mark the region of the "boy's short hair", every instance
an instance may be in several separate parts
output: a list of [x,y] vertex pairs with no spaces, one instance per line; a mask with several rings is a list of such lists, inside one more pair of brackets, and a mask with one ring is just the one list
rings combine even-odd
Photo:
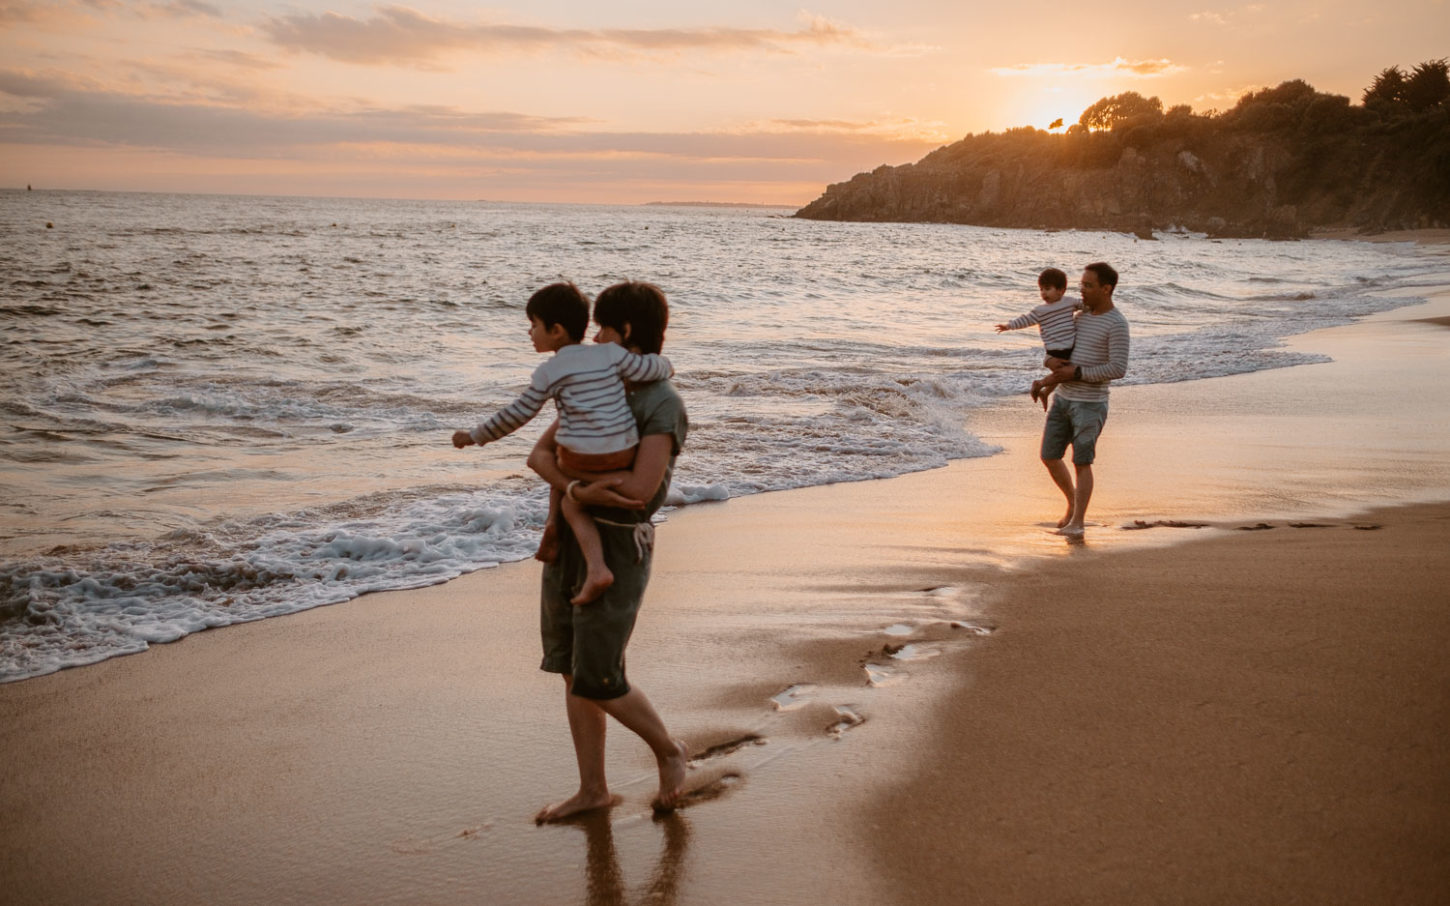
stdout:
[[1104,262],[1094,262],[1085,266],[1084,270],[1091,271],[1096,275],[1099,281],[1103,286],[1115,288],[1118,282],[1118,273],[1113,267]]
[[573,282],[561,282],[545,286],[530,296],[526,306],[526,315],[539,321],[547,328],[557,324],[562,325],[574,343],[582,342],[588,326],[589,316],[589,301]]
[[640,281],[626,281],[611,286],[600,292],[595,301],[594,320],[602,327],[609,327],[623,334],[625,325],[630,326],[626,343],[646,354],[660,354],[668,321],[668,304],[662,290],[656,285]]
[[1047,268],[1040,273],[1037,281],[1040,288],[1066,290],[1067,282],[1067,277],[1064,271],[1057,268]]

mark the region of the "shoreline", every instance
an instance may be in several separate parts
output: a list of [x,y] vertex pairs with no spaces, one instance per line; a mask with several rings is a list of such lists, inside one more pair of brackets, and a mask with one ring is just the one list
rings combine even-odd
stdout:
[[[1234,823],[1210,808],[1223,783],[1166,785],[1184,773],[1285,754],[1252,734],[1205,736],[1204,727],[1269,727],[1246,694],[1260,688],[1231,656],[1280,644],[1267,615],[1302,632],[1306,610],[1285,610],[1251,580],[1270,547],[1300,548],[1263,575],[1319,587],[1307,550],[1345,568],[1372,546],[1371,564],[1422,563],[1441,605],[1450,571],[1436,535],[1404,526],[1440,524],[1450,499],[1442,420],[1409,417],[1450,413],[1447,391],[1409,383],[1446,359],[1443,329],[1450,293],[1439,290],[1428,304],[1291,339],[1289,346],[1327,352],[1335,362],[1179,384],[1115,389],[1087,544],[1071,544],[1048,530],[1061,502],[1033,457],[1042,416],[1024,404],[985,410],[973,430],[1005,453],[882,481],[820,486],[688,507],[666,521],[630,671],[696,753],[709,798],[660,823],[648,815],[654,764],[629,734],[615,731],[608,770],[624,805],[576,825],[533,828],[534,809],[569,789],[575,774],[556,681],[536,671],[536,565],[518,561],[421,590],[375,593],[335,606],[194,635],[143,654],[0,686],[0,752],[8,763],[0,884],[42,902],[465,902],[620,902],[646,882],[662,902],[711,903],[733,898],[786,902],[931,902],[969,874],[980,897],[1000,902],[1069,899],[1090,870],[1101,902],[1127,902],[1142,883],[1161,898],[1254,899],[1253,851],[1228,847],[1208,858],[1202,840],[1231,838]],[[1243,583],[1242,621],[1220,625],[1208,604],[1196,605],[1192,635],[1176,635],[1173,575],[1201,544],[1228,549],[1203,581]],[[1338,652],[1352,652],[1362,626],[1385,644],[1439,643],[1439,614],[1416,611],[1418,631],[1348,604],[1328,609]],[[1194,845],[1165,863],[1133,810],[1143,788],[1175,789],[1204,821],[1162,836]],[[1205,712],[1164,693],[1127,708],[1135,682],[1191,667],[1201,686],[1225,679]],[[1050,582],[1073,578],[1097,569],[1102,587],[1142,589],[1143,613],[1111,601],[1078,608]],[[1355,668],[1393,678],[1414,667],[1443,690],[1443,669],[1417,651],[1411,655],[1366,652]],[[1439,751],[1395,724],[1392,698],[1367,737],[1391,756]],[[1333,687],[1335,661],[1300,660],[1280,667],[1302,698]],[[1213,747],[1228,763],[1151,738],[1154,718]],[[1092,741],[1136,745],[1129,758],[1063,759]],[[1298,848],[1262,864],[1316,865],[1318,838],[1301,832]],[[1209,522],[1205,529],[1122,530],[1136,521]],[[1056,760],[1033,760],[1021,741],[1047,734]],[[1382,531],[1345,529],[1346,517],[1373,509]],[[1339,529],[1284,529],[1286,520],[1340,522]],[[1432,806],[1444,790],[1421,777],[1414,788]],[[1417,827],[1444,852],[1441,828],[1420,816]],[[1116,807],[1117,822],[1093,820],[1098,802]],[[1417,872],[1445,868],[1415,848]],[[1404,803],[1376,786],[1389,813]],[[1439,734],[1419,704],[1416,725]],[[1209,866],[1225,889],[1193,873]],[[1263,520],[1276,531],[1235,532]],[[1343,771],[1315,775],[1342,785]]]

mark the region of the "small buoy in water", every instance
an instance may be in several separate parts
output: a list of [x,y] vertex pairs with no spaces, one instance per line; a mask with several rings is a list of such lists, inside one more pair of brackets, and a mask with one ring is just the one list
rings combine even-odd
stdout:
[[53,229],[53,222],[47,222],[46,224],[46,228],[49,229]]

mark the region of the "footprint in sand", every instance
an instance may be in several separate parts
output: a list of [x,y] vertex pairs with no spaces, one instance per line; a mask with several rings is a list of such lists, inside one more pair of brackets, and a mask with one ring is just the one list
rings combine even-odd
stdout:
[[826,728],[826,734],[833,739],[839,740],[845,732],[858,726],[865,722],[865,718],[851,706],[835,706],[835,710],[840,719]]
[[983,626],[971,622],[959,620],[952,620],[948,625],[955,630],[964,630],[973,635],[984,637],[995,631],[995,627]]
[[897,684],[905,678],[901,672],[884,665],[870,662],[866,662],[862,665],[867,675],[868,684],[873,687],[882,687]]
[[654,806],[655,813],[666,813],[673,810],[678,810],[718,799],[743,785],[744,777],[739,772],[727,771],[705,780],[693,782],[690,788],[685,791],[672,809]]
[[740,736],[727,741],[710,746],[698,753],[691,755],[688,760],[689,764],[693,767],[713,759],[725,757],[749,746],[762,746],[767,744],[767,739],[760,735],[751,733]]
[[778,711],[789,711],[796,710],[806,705],[817,690],[816,686],[807,683],[793,685],[771,697],[771,700]]
[[904,645],[894,651],[890,652],[889,656],[895,660],[908,662],[926,660],[936,657],[942,653],[940,648],[933,646],[913,643]]
[[1134,520],[1133,523],[1122,526],[1123,530],[1141,530],[1159,527],[1180,528],[1200,528],[1207,527],[1209,523],[1178,521],[1180,520],[1158,520],[1150,522],[1143,520]]

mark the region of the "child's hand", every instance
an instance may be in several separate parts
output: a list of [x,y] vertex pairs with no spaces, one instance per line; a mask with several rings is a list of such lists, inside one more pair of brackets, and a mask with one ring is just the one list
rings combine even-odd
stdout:
[[995,325],[996,332],[1004,332],[1010,329],[1008,327],[1005,323],[1000,323]]
[[455,447],[461,449],[475,444],[476,442],[469,431],[455,431],[452,437],[452,442]]

